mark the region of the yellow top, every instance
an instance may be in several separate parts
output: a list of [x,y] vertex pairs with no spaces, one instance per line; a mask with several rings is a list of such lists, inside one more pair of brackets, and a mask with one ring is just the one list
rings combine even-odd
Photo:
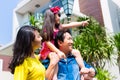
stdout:
[[34,56],[37,58],[32,58],[30,57],[26,58],[22,64],[18,66],[16,66],[14,74],[14,80],[45,80],[45,68],[41,63],[39,60],[37,55]]

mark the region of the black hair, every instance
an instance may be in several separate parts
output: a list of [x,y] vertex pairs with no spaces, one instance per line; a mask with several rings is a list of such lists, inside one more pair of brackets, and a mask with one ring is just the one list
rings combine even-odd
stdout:
[[66,30],[60,30],[57,34],[55,38],[55,43],[54,41],[55,46],[59,49],[58,41],[60,41],[64,42],[65,35],[64,37],[64,35],[67,31],[70,35],[71,33],[69,29]]
[[37,28],[33,26],[25,25],[26,26],[22,26],[19,30],[16,37],[16,40],[13,47],[13,58],[9,66],[10,70],[11,68],[11,73],[14,74],[15,67],[23,63],[24,59],[30,56],[31,56],[32,52],[33,52],[32,41],[34,41],[35,37],[34,32],[36,29],[39,33],[40,30]]

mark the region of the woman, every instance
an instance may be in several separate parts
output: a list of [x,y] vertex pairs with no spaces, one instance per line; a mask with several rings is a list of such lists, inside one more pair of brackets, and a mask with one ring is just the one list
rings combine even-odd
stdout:
[[[14,80],[45,80],[45,74],[47,79],[48,77],[48,80],[51,76],[50,75],[52,71],[53,68],[54,70],[54,65],[56,65],[56,63],[60,60],[56,57],[58,55],[54,55],[55,58],[52,59],[48,68],[45,73],[45,69],[44,67],[39,60],[39,57],[38,56],[34,54],[34,51],[40,47],[41,46],[41,42],[42,38],[40,35],[39,29],[35,28],[36,27],[26,25],[26,26],[21,27],[18,32],[17,35],[16,40],[14,44],[13,51],[13,58],[9,66],[10,70],[11,68],[11,73],[14,74]],[[52,54],[50,55],[54,56]]]

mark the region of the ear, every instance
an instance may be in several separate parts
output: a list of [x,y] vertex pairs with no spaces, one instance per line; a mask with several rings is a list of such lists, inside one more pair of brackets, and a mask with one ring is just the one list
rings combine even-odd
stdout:
[[61,46],[62,46],[62,44],[63,42],[59,40],[58,41],[58,45]]

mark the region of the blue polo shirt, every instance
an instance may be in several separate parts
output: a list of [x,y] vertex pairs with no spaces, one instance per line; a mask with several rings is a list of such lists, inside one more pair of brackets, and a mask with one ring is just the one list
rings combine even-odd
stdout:
[[80,77],[79,66],[76,61],[74,56],[73,55],[69,55],[66,59],[62,59],[59,61],[58,66],[59,67],[58,70],[58,75],[57,73],[58,80],[80,80]]
[[[78,65],[76,60],[74,56],[69,54],[66,59],[61,59],[58,63],[58,72],[57,76],[58,80],[80,80],[80,70],[79,65]],[[47,59],[42,61],[42,64],[45,66],[46,70],[49,65],[49,61],[50,62],[48,58]],[[92,67],[92,66],[88,64],[84,61],[84,64],[86,68],[88,68]]]

